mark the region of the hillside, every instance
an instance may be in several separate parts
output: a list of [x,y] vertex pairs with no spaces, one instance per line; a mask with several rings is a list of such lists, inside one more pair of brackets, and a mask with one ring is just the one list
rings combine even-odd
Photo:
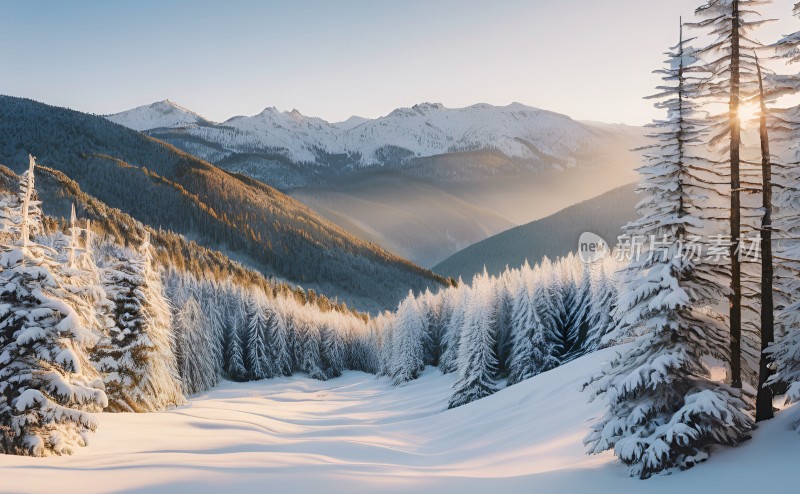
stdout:
[[84,192],[148,225],[174,231],[201,245],[223,251],[233,259],[264,273],[320,292],[367,310],[393,307],[409,289],[420,290],[444,282],[432,273],[346,232],[290,197],[256,180],[228,173],[162,142],[98,117],[19,98],[0,97],[0,160],[18,173],[26,165],[28,151],[36,156],[41,164],[63,172],[78,183]]
[[587,395],[578,391],[586,376],[598,370],[617,348],[597,352],[457,409],[446,410],[446,398],[455,378],[430,368],[417,380],[396,388],[386,379],[351,371],[334,381],[320,382],[301,377],[284,378],[241,384],[228,382],[192,398],[187,406],[159,414],[98,414],[100,426],[89,447],[72,456],[48,458],[6,457],[0,468],[4,491],[50,493],[53,477],[88,494],[109,491],[166,493],[171,492],[213,493],[223,488],[228,493],[260,491],[266,484],[279,491],[348,493],[401,492],[564,492],[655,493],[696,492],[708,485],[723,493],[763,492],[763,478],[768,478],[770,492],[794,492],[795,480],[788,474],[800,454],[800,441],[790,425],[800,418],[800,406],[789,407],[754,431],[752,439],[739,447],[715,449],[708,461],[684,472],[654,477],[645,481],[629,477],[611,453],[588,457],[581,442],[592,420],[601,413],[601,402],[587,403]]
[[584,232],[591,232],[599,235],[611,245],[615,244],[622,227],[635,218],[634,208],[637,201],[634,183],[607,192],[595,198],[576,204],[546,218],[510,229],[471,246],[453,255],[433,268],[437,272],[449,276],[471,279],[473,275],[483,270],[484,264],[491,274],[498,274],[507,266],[516,266],[522,264],[527,258],[532,264],[547,256],[553,259],[576,250],[580,235]]

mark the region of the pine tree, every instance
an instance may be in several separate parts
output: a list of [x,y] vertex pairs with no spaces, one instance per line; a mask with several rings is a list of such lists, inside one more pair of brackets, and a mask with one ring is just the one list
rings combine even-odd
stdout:
[[307,373],[310,378],[324,381],[328,379],[328,375],[324,371],[324,365],[322,359],[321,344],[321,336],[317,321],[301,320],[301,370]]
[[755,52],[763,46],[755,40],[754,30],[766,22],[759,17],[758,9],[767,2],[761,0],[706,0],[695,12],[702,20],[691,25],[708,33],[713,41],[707,46],[697,51],[697,55],[706,59],[702,66],[697,66],[697,70],[707,75],[706,81],[699,88],[698,95],[714,101],[726,100],[729,111],[711,118],[708,127],[711,131],[710,144],[728,155],[721,157],[724,166],[715,165],[714,169],[725,168],[730,180],[729,232],[731,236],[730,251],[730,350],[731,384],[737,388],[742,388],[742,345],[743,341],[742,266],[740,256],[742,228],[742,212],[741,193],[744,185],[750,184],[747,176],[742,174],[745,163],[741,160],[741,124],[739,110],[744,100],[752,95],[757,87],[756,76]]
[[214,361],[214,336],[210,329],[210,325],[194,295],[190,294],[183,307],[179,309],[175,317],[175,331],[179,336],[178,353],[178,366],[184,389],[186,394],[194,394],[209,389],[218,383],[218,376],[216,372]]
[[773,398],[772,389],[766,384],[770,378],[771,372],[769,357],[765,350],[774,342],[774,301],[773,294],[774,280],[772,242],[772,160],[770,151],[769,132],[767,121],[767,107],[761,67],[757,57],[755,59],[759,87],[758,98],[760,110],[759,131],[762,159],[762,200],[763,214],[761,226],[761,274],[760,297],[760,345],[759,370],[756,403],[756,422],[773,418]]
[[211,351],[213,355],[212,361],[208,363],[213,367],[213,372],[218,376],[224,376],[224,347],[226,327],[226,322],[224,312],[223,298],[219,288],[214,280],[208,279],[201,280],[197,296],[198,300],[202,302],[201,306],[211,334]]
[[549,284],[547,298],[549,302],[547,312],[550,317],[548,340],[552,343],[553,355],[561,364],[570,360],[579,343],[579,329],[576,316],[581,313],[577,306],[578,302],[578,288],[572,273],[571,268],[567,262],[561,260],[554,266]]
[[149,236],[145,233],[145,241],[137,252],[119,247],[109,254],[114,256],[102,270],[102,282],[113,304],[113,322],[105,336],[92,352],[92,358],[103,375],[110,402],[108,410],[118,412],[122,411],[145,412],[161,410],[184,402],[175,356],[176,346],[172,329],[172,319],[167,301],[165,300],[159,272],[154,266]]
[[497,389],[497,361],[495,353],[496,335],[492,330],[496,316],[490,278],[478,276],[472,287],[464,325],[459,346],[458,371],[458,379],[454,384],[448,407],[454,408],[493,394]]
[[292,361],[290,349],[290,333],[288,325],[288,319],[285,313],[285,305],[282,300],[274,300],[275,305],[269,325],[270,343],[269,350],[271,359],[273,363],[276,375],[286,376],[290,376],[292,372]]
[[696,209],[690,170],[699,164],[691,155],[692,147],[701,137],[695,123],[695,105],[686,97],[691,83],[686,71],[694,55],[681,35],[679,43],[669,54],[668,68],[660,71],[665,82],[660,88],[658,107],[667,110],[668,120],[653,122],[653,144],[647,149],[646,162],[639,170],[641,177],[640,190],[648,196],[637,207],[641,217],[626,228],[629,232],[647,239],[640,255],[626,268],[625,287],[619,303],[636,340],[615,356],[587,386],[607,399],[608,409],[584,440],[591,454],[613,449],[618,458],[629,466],[632,474],[644,478],[671,468],[687,468],[705,459],[710,448],[717,444],[735,445],[746,438],[753,424],[739,390],[711,380],[703,357],[724,353],[727,342],[714,320],[699,310],[720,295],[714,283],[697,274],[696,261],[685,253],[686,237],[703,223],[692,214]]
[[228,379],[239,382],[247,381],[248,374],[245,363],[242,332],[246,325],[247,320],[245,303],[246,297],[241,290],[229,285],[226,295],[225,306],[225,317],[227,330],[225,341],[225,373]]
[[330,378],[339,377],[345,368],[345,343],[341,329],[336,323],[338,321],[329,319],[321,328],[322,352],[322,360],[326,375]]
[[100,410],[108,405],[101,381],[91,365],[86,351],[97,342],[97,337],[87,326],[89,315],[76,312],[74,295],[63,289],[53,251],[32,241],[31,235],[41,230],[41,215],[34,197],[34,161],[31,156],[29,169],[23,176],[18,201],[5,210],[13,242],[0,248],[0,453],[42,456],[48,454],[70,454],[75,446],[84,446],[88,440],[88,433],[96,429],[97,421],[89,412]]
[[532,271],[518,287],[513,298],[511,322],[511,337],[509,364],[508,384],[513,385],[553,368],[558,365],[558,361],[552,355],[552,348],[545,338],[545,329],[540,315],[542,308],[541,303],[546,295],[542,280],[534,278]]
[[603,347],[606,343],[606,338],[614,329],[617,323],[615,317],[618,294],[615,284],[607,275],[605,266],[600,266],[600,272],[597,279],[594,283],[592,289],[593,293],[591,307],[588,314],[590,328],[588,337],[585,345],[587,352],[592,352]]
[[[518,290],[521,283],[521,270],[509,269],[507,265],[505,270],[498,279],[495,285],[495,297],[497,309],[496,332],[497,335],[495,352],[498,360],[498,371],[501,376],[509,374],[509,361],[512,345],[512,327],[513,295]],[[526,260],[522,270],[531,270]]]
[[[772,387],[788,388],[785,393],[787,404],[800,401],[800,223],[800,135],[800,105],[788,108],[770,108],[767,113],[767,122],[770,129],[770,141],[778,148],[772,152],[775,167],[774,182],[776,193],[772,232],[776,239],[775,259],[781,261],[775,265],[775,341],[765,350],[770,359],[769,366],[775,372],[767,378],[766,385]],[[800,93],[800,75],[772,75],[766,77],[766,101],[773,102],[783,95]],[[779,58],[783,59],[790,65],[800,62],[800,31],[786,36],[773,45]],[[800,18],[800,3],[794,6],[794,15]]]
[[416,379],[424,369],[425,321],[413,293],[409,291],[408,297],[399,305],[392,338],[392,355],[391,376],[394,383],[399,384]]
[[447,305],[450,307],[450,315],[444,323],[444,331],[442,341],[443,350],[439,365],[440,371],[446,374],[454,372],[457,370],[460,337],[465,315],[466,305],[469,294],[469,290],[464,284],[460,277],[456,288],[448,289],[445,295],[448,299]]
[[247,333],[246,360],[250,379],[257,380],[268,378],[274,375],[268,349],[268,336],[270,315],[261,294],[252,293],[248,299],[247,322]]

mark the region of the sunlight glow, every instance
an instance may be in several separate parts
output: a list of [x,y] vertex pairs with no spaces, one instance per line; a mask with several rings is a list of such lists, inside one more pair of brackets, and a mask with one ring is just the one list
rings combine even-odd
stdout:
[[759,126],[760,108],[758,104],[754,103],[748,103],[739,107],[739,119],[742,127],[747,128],[754,128]]

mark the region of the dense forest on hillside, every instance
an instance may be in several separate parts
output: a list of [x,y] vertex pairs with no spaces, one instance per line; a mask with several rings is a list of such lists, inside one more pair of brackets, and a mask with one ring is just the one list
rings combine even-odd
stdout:
[[199,243],[228,253],[231,257],[263,272],[352,303],[361,308],[371,310],[390,307],[409,289],[420,291],[443,284],[445,280],[372,244],[361,241],[325,220],[298,202],[255,180],[230,174],[161,142],[94,116],[41,104],[34,101],[0,96],[0,161],[18,173],[25,168],[28,152],[38,157],[41,164],[63,172],[78,183],[85,192],[151,226],[171,230]]

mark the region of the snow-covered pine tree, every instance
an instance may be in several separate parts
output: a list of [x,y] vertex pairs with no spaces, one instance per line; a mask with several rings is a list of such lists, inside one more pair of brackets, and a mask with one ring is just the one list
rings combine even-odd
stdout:
[[441,344],[443,328],[441,321],[441,298],[435,295],[427,288],[418,301],[425,323],[425,335],[424,339],[425,345],[425,365],[437,366],[441,357]]
[[508,385],[512,385],[530,378],[540,373],[551,369],[558,365],[558,361],[553,357],[551,345],[545,340],[545,330],[540,314],[542,310],[541,304],[546,294],[546,290],[542,282],[526,264],[527,269],[523,268],[524,276],[516,288],[512,301],[510,347]]
[[[771,152],[776,164],[774,179],[776,192],[773,234],[775,238],[775,256],[780,262],[775,264],[775,342],[767,349],[774,372],[767,380],[767,385],[789,388],[785,394],[787,403],[800,401],[800,223],[800,139],[800,105],[787,108],[771,108],[767,115],[771,141],[774,146]],[[781,74],[767,75],[766,88],[767,100],[771,102],[784,95],[800,93],[800,74],[787,75]],[[773,45],[779,58],[783,59],[790,65],[800,62],[800,31],[786,36]],[[800,18],[800,3],[794,6],[794,15]]]
[[[322,345],[318,319],[318,315],[314,316],[309,314],[304,314],[299,317],[297,321],[300,325],[299,332],[301,355],[300,367],[302,371],[307,373],[310,378],[325,381],[328,377],[324,370],[324,365],[322,359],[321,345]],[[307,310],[308,306],[302,308]]]
[[249,295],[247,314],[246,341],[246,361],[250,379],[257,380],[268,378],[274,375],[273,368],[269,353],[268,344],[269,321],[271,315],[263,296],[260,292],[254,292]]
[[178,336],[178,366],[185,393],[191,395],[209,389],[217,384],[219,379],[214,362],[215,354],[215,337],[210,329],[210,325],[194,295],[190,294],[183,307],[178,310],[175,317],[175,331]]
[[176,359],[176,343],[172,326],[172,317],[168,303],[165,297],[159,270],[154,264],[149,235],[145,232],[145,240],[137,251],[120,247],[111,248],[101,272],[102,283],[113,305],[112,312],[113,322],[105,336],[92,352],[92,358],[103,375],[109,397],[109,410],[119,412],[145,412],[162,410],[183,403],[184,399]]
[[[570,320],[572,328],[571,332],[575,337],[572,349],[560,362],[563,363],[573,360],[587,353],[588,350],[586,346],[589,335],[590,323],[589,316],[592,299],[592,285],[591,268],[587,263],[582,266],[580,281],[576,285],[576,292],[575,303],[570,309]],[[578,258],[573,258],[572,262],[577,262]]]
[[226,296],[225,307],[226,323],[227,329],[225,343],[225,371],[227,378],[239,382],[247,381],[248,375],[245,363],[243,338],[242,334],[247,322],[246,302],[247,298],[241,289],[230,286]]
[[497,334],[495,351],[498,361],[498,373],[502,376],[508,374],[509,359],[511,351],[512,339],[512,322],[513,298],[521,282],[522,272],[531,270],[526,259],[523,270],[506,268],[494,284],[496,305],[497,309],[496,322]]
[[286,314],[286,307],[283,298],[281,297],[272,300],[274,306],[269,323],[269,336],[270,334],[269,349],[270,357],[273,364],[276,376],[290,376],[292,372],[292,360],[290,348],[290,332],[288,324],[289,320]]
[[701,140],[695,121],[695,106],[687,97],[690,82],[685,71],[693,61],[693,54],[682,34],[679,43],[669,53],[668,68],[661,70],[664,82],[659,88],[657,107],[667,110],[667,120],[653,122],[652,145],[647,149],[646,162],[639,170],[641,177],[640,190],[647,195],[637,208],[641,218],[626,227],[629,233],[658,241],[647,240],[640,256],[633,259],[626,270],[625,286],[619,302],[636,341],[622,349],[587,386],[607,400],[607,412],[592,428],[585,441],[591,454],[613,449],[620,460],[629,466],[632,474],[644,478],[671,468],[688,468],[705,459],[711,447],[718,444],[734,445],[745,439],[752,426],[747,404],[741,399],[739,389],[712,380],[703,356],[724,352],[727,346],[726,336],[716,322],[698,309],[719,297],[717,286],[697,274],[696,261],[685,253],[685,237],[703,224],[693,214],[696,208],[690,169],[699,165],[692,155],[692,145]]
[[396,314],[387,311],[384,318],[377,319],[375,322],[380,331],[380,341],[379,358],[380,360],[379,375],[389,377],[391,377],[393,348],[393,337],[395,325],[394,321]]
[[442,355],[440,359],[439,367],[440,371],[446,374],[457,371],[459,341],[464,320],[467,302],[469,295],[469,288],[464,285],[463,281],[459,278],[457,286],[447,290],[444,296],[448,299],[445,303],[449,308],[449,317],[443,321],[444,327],[444,331],[442,339]]
[[347,362],[347,369],[377,374],[380,374],[380,358],[379,354],[380,342],[380,331],[384,323],[380,320],[385,317],[384,314],[379,314],[374,318],[370,318],[364,325],[359,321],[350,325],[348,329]]
[[[706,0],[696,11],[699,21],[690,25],[708,35],[709,44],[697,50],[696,55],[703,59],[703,63],[691,69],[703,73],[704,83],[693,90],[696,94],[710,101],[728,105],[728,111],[709,118],[706,126],[710,131],[709,147],[718,149],[717,164],[705,167],[705,172],[712,177],[706,183],[722,185],[725,179],[729,179],[729,208],[720,210],[728,215],[729,233],[731,237],[730,254],[730,310],[729,315],[731,384],[738,389],[742,387],[743,344],[750,340],[755,343],[755,335],[743,334],[743,298],[742,280],[754,282],[742,268],[740,255],[743,226],[741,193],[746,186],[758,186],[746,169],[746,164],[741,158],[741,125],[739,110],[746,98],[752,97],[757,88],[755,54],[761,48],[754,31],[768,21],[760,16],[759,9],[768,2],[761,0]],[[705,216],[710,217],[712,208],[707,206]],[[755,375],[755,370],[748,368],[749,374]],[[757,353],[757,349],[747,349]]]
[[586,352],[592,352],[603,347],[605,338],[616,326],[615,314],[618,296],[618,291],[614,281],[608,278],[605,265],[601,265],[599,269],[599,274],[593,283],[592,290],[593,294],[588,316],[589,320],[589,331],[585,346]]
[[87,349],[97,343],[97,336],[85,325],[89,317],[76,311],[72,294],[62,288],[53,251],[33,242],[30,235],[41,230],[41,213],[34,199],[34,161],[31,156],[29,170],[23,175],[18,201],[5,210],[13,242],[0,248],[0,453],[25,455],[68,454],[77,446],[86,445],[89,432],[96,430],[97,422],[90,412],[107,407],[107,399],[100,379],[88,360]]
[[211,350],[214,356],[213,360],[208,363],[214,367],[214,372],[219,376],[224,376],[224,349],[226,326],[224,300],[222,296],[220,288],[214,280],[208,279],[202,279],[197,294],[197,298],[203,311],[211,333],[212,339],[212,345]]
[[493,394],[497,389],[497,361],[495,353],[496,335],[493,331],[495,325],[496,311],[490,277],[478,275],[472,287],[459,346],[458,365],[458,379],[454,384],[448,408],[454,408]]
[[324,321],[320,329],[322,345],[322,359],[325,372],[329,378],[339,377],[345,369],[345,345],[344,336],[341,325],[342,321],[337,314],[327,313]]
[[548,338],[553,347],[554,355],[560,363],[568,362],[575,352],[578,344],[579,330],[576,317],[581,312],[577,307],[578,287],[572,271],[571,262],[560,259],[553,266],[551,277],[549,283],[547,300],[549,301],[548,312],[551,316],[551,323],[549,327]]
[[416,379],[424,369],[426,331],[425,330],[425,322],[417,301],[410,290],[408,296],[399,305],[392,335],[391,378],[395,384],[399,384]]

